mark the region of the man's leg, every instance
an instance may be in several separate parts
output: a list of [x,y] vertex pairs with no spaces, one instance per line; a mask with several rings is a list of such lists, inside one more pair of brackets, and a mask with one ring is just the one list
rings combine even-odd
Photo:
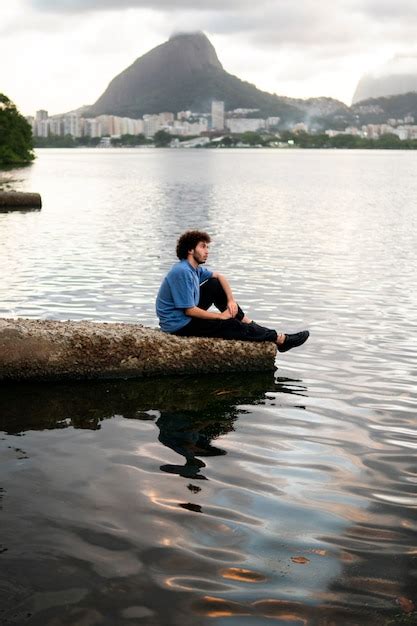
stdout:
[[[227,308],[227,297],[219,281],[215,278],[211,278],[200,286],[200,295],[198,307],[207,310],[213,305],[221,312],[225,311]],[[241,320],[246,316],[238,304],[238,312],[234,319]]]
[[[275,330],[269,329],[249,320],[238,305],[238,312],[236,316],[227,320],[192,318],[188,324],[174,334],[181,336],[191,336],[208,337],[258,342],[274,342],[281,353],[303,344],[308,338],[310,332],[306,331],[289,335],[282,333],[278,334]],[[200,286],[200,297],[198,307],[207,310],[213,305],[222,312],[227,309],[227,298],[219,280],[211,278]]]
[[303,331],[292,334],[279,334],[274,330],[263,327],[255,323],[245,323],[233,318],[225,320],[208,320],[197,318],[192,318],[190,322],[184,327],[173,334],[186,337],[193,336],[237,340],[253,342],[272,342],[276,344],[279,352],[285,352],[291,349],[302,345],[309,338],[309,331]]
[[273,342],[278,344],[278,336],[275,330],[269,329],[256,324],[247,324],[235,318],[224,320],[219,319],[209,320],[197,318],[192,318],[188,324],[174,334],[181,336],[194,336],[218,338],[248,341],[255,342]]

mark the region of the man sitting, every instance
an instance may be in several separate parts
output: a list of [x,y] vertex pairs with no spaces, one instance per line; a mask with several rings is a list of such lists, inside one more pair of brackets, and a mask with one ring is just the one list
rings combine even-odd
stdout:
[[[229,283],[223,275],[217,272],[213,272],[203,267],[208,257],[209,251],[210,236],[205,232],[194,230],[183,233],[177,243],[176,251],[179,261],[172,267],[161,284],[156,301],[156,311],[163,331],[180,336],[190,336],[213,337],[258,342],[276,342],[279,352],[285,352],[290,349],[301,345],[309,338],[309,331],[305,330],[294,334],[278,333],[274,330],[258,325],[247,317],[234,299]],[[213,304],[220,312],[208,311]]]

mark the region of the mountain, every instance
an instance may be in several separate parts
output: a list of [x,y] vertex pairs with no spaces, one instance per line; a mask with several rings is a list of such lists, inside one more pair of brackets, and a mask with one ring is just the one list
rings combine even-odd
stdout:
[[384,123],[391,118],[394,119],[403,119],[411,116],[417,123],[417,92],[413,92],[387,97],[373,98],[358,102],[351,107],[351,114],[362,124],[366,124],[370,123],[377,124]]
[[375,72],[364,75],[359,81],[352,100],[353,104],[372,98],[376,98],[409,93],[417,90],[417,57],[402,55],[398,55],[389,61]]
[[202,32],[174,35],[170,39],[139,58],[130,66],[113,79],[95,104],[91,106],[85,114],[94,117],[104,113],[135,118],[141,117],[145,114],[158,113],[166,111],[177,112],[183,110],[191,110],[209,113],[212,99],[224,100],[226,110],[238,108],[258,109],[261,116],[278,116],[289,123],[299,122],[311,117],[325,117],[339,110],[347,111],[348,107],[339,101],[328,98],[313,98],[306,101],[282,97],[259,90],[253,84],[243,81],[224,70],[210,41]]

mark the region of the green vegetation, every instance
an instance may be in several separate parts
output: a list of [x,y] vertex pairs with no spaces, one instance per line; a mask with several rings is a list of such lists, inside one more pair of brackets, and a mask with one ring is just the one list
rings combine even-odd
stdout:
[[[50,135],[47,137],[34,137],[34,148],[66,148],[89,147],[97,147],[101,140],[101,137],[74,137],[69,134],[64,136]],[[125,134],[119,137],[113,137],[110,141],[111,145],[115,147],[134,147],[144,145],[152,142],[147,139],[143,134],[133,135],[129,134]]]
[[294,141],[294,145],[303,148],[332,148],[355,149],[417,149],[417,140],[400,140],[398,136],[393,134],[385,134],[377,139],[370,139],[361,137],[356,135],[342,134],[330,137],[324,134],[310,135],[306,133],[288,134],[282,133],[281,141],[290,139]]
[[16,107],[5,95],[0,93],[0,167],[6,166],[23,165],[29,163],[34,159],[31,127],[22,115],[18,111]]
[[115,137],[111,139],[112,146],[119,147],[125,146],[130,147],[134,147],[144,145],[150,143],[145,136],[146,135],[140,134],[135,135],[129,134],[124,134],[119,137]]
[[[342,134],[331,137],[325,134],[310,134],[303,132],[293,133],[289,131],[283,131],[277,136],[263,133],[247,132],[240,134],[226,135],[215,144],[222,147],[233,147],[240,144],[247,146],[278,147],[291,146],[308,149],[385,149],[417,149],[417,139],[409,140],[400,140],[398,136],[393,134],[386,134],[377,139],[369,139],[354,135],[346,134]],[[213,143],[207,147],[214,147]]]
[[101,139],[102,138],[96,137],[97,138],[88,137],[74,138],[72,135],[68,134],[64,136],[50,135],[47,137],[34,137],[34,148],[73,148],[82,146],[93,147],[97,146]]
[[154,143],[156,147],[168,147],[171,142],[173,138],[173,136],[167,132],[163,130],[158,130],[155,134],[153,138]]

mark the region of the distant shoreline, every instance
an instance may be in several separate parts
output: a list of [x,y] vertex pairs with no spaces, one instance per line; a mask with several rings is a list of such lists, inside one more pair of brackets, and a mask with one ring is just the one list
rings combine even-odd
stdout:
[[157,147],[152,144],[147,146],[137,146],[101,148],[94,146],[74,146],[70,147],[64,146],[49,146],[35,147],[35,150],[63,150],[67,149],[74,150],[92,150],[106,152],[110,150],[115,151],[148,150],[163,150],[178,151],[191,150],[195,151],[218,150],[226,151],[237,150],[265,150],[269,151],[306,150],[321,150],[325,151],[346,150],[374,151],[381,150],[411,151],[417,150],[417,145],[413,146],[403,146],[399,145],[389,146],[338,146],[301,146],[297,145],[291,146],[274,147],[266,146],[221,146],[208,148],[196,147],[178,148],[162,147]]
[[100,138],[90,138],[86,137],[76,138],[70,135],[59,137],[55,136],[34,139],[34,148],[98,148],[104,150],[111,148],[125,149],[134,148],[169,148],[174,150],[193,149],[206,150],[235,148],[240,149],[258,149],[262,148],[275,149],[352,149],[371,150],[380,149],[417,150],[417,139],[400,139],[397,134],[389,133],[382,134],[374,138],[364,137],[358,134],[351,134],[341,131],[334,135],[323,133],[311,134],[304,132],[279,131],[275,135],[256,132],[246,132],[241,134],[207,135],[200,135],[183,137],[173,136],[164,131],[160,131],[153,136],[148,138],[142,134],[136,135],[128,135]]

